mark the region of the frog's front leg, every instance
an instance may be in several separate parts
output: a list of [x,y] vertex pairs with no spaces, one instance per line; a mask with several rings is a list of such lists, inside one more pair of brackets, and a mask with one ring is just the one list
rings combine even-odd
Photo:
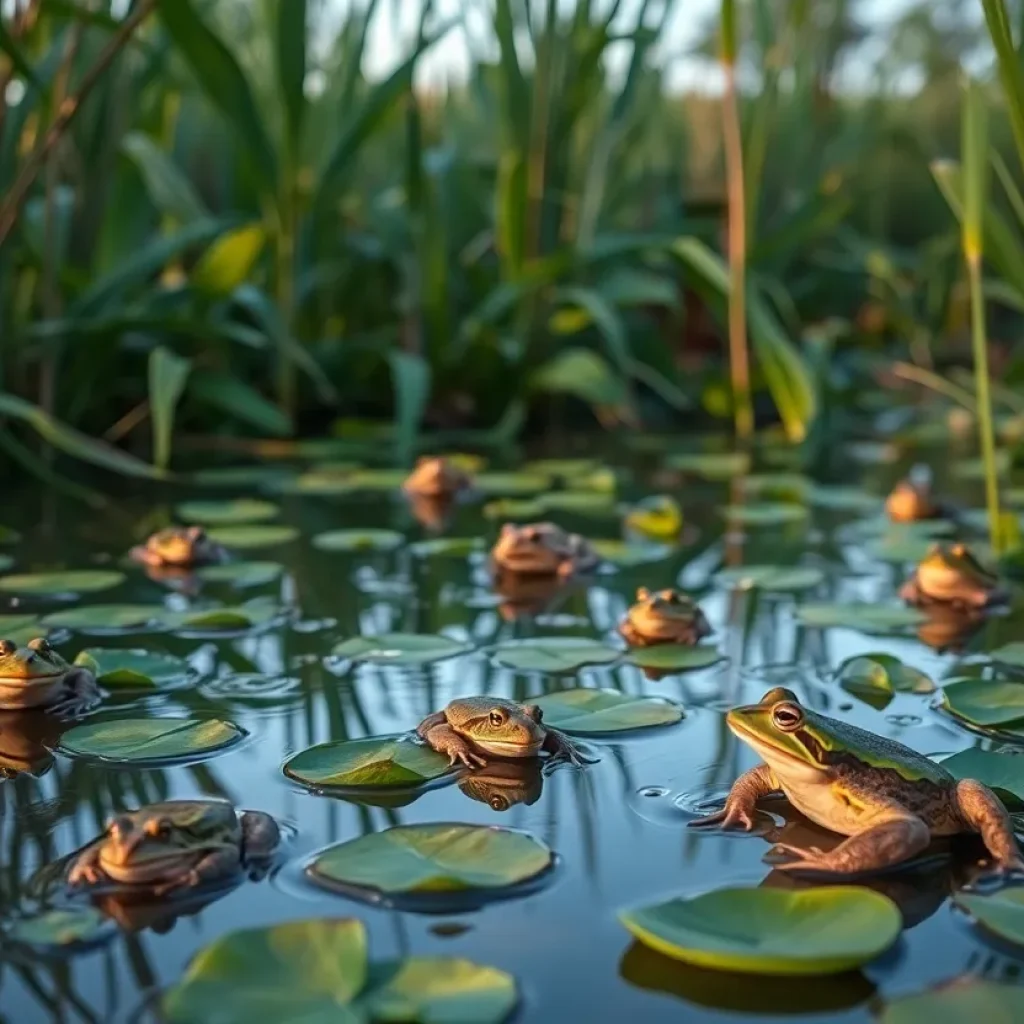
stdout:
[[792,854],[794,859],[782,864],[772,865],[779,871],[804,871],[849,876],[881,871],[908,860],[928,847],[931,837],[927,823],[909,813],[883,821],[846,840],[827,853],[815,847],[803,849],[786,844],[777,844],[772,851]]
[[154,895],[161,896],[176,890],[188,887],[196,887],[232,875],[240,869],[239,849],[228,847],[211,852],[203,857],[195,866],[172,880],[154,887]]
[[1009,816],[1003,805],[989,788],[976,780],[967,779],[958,782],[955,793],[958,810],[965,823],[970,829],[979,833],[986,847],[995,859],[1001,872],[1024,871],[1024,862],[1021,858]]
[[73,718],[81,716],[101,701],[101,691],[92,672],[84,668],[75,668],[68,672],[63,683],[64,692],[62,697],[49,708],[52,714],[63,718]]
[[779,790],[780,786],[768,765],[760,765],[746,772],[735,781],[728,795],[723,810],[706,816],[689,823],[689,827],[703,827],[718,825],[725,829],[738,827],[749,832],[754,826],[754,816],[757,810],[757,801],[762,797]]
[[455,732],[448,723],[443,711],[427,716],[417,728],[416,732],[431,748],[449,758],[449,764],[453,766],[460,761],[469,768],[484,767],[487,763],[486,759],[479,755],[469,743]]
[[552,754],[552,760],[567,760],[575,766],[581,768],[588,764],[597,763],[598,759],[589,757],[583,754],[567,735],[555,729],[547,728],[542,749]]
[[75,886],[83,884],[94,884],[101,880],[104,876],[99,864],[100,844],[95,843],[81,852],[74,860],[68,869],[67,881],[70,886]]

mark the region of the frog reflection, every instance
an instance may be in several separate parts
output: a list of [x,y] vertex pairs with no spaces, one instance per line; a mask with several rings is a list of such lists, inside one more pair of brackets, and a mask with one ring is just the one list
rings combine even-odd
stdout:
[[987,620],[985,611],[976,609],[962,609],[949,606],[932,605],[927,608],[928,619],[920,625],[917,631],[917,636],[920,641],[940,654],[947,653],[959,654],[963,652]]
[[47,715],[41,715],[32,711],[18,712],[0,712],[0,781],[13,779],[23,774],[40,777],[50,770],[54,762],[51,751],[59,742],[61,735],[72,723]]
[[489,805],[493,811],[502,813],[519,804],[530,806],[541,797],[543,786],[543,769],[538,759],[530,759],[521,762],[501,761],[492,761],[487,766],[466,774],[458,780],[458,787],[469,798]]
[[412,493],[409,497],[409,507],[415,519],[428,531],[435,534],[441,533],[447,528],[451,521],[453,512],[457,506],[457,502],[453,495],[428,495]]
[[506,622],[532,618],[552,610],[578,588],[572,581],[550,576],[521,576],[505,573],[494,580],[494,592],[502,599],[498,607],[499,613]]

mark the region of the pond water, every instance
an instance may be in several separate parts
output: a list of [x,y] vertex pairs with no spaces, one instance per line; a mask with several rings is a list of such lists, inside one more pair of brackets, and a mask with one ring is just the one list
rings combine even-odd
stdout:
[[[801,628],[792,613],[797,601],[891,603],[908,566],[879,561],[851,527],[866,513],[811,508],[806,519],[726,533],[720,507],[736,497],[730,486],[665,475],[654,457],[620,453],[613,462],[626,471],[617,497],[625,503],[651,493],[675,494],[687,510],[688,542],[662,558],[565,589],[552,609],[517,618],[499,603],[480,558],[413,558],[409,551],[333,553],[312,546],[311,537],[338,528],[392,528],[414,541],[429,535],[398,495],[271,496],[281,507],[273,521],[297,526],[298,539],[235,557],[280,562],[285,576],[241,591],[217,582],[185,596],[133,567],[118,588],[79,597],[74,605],[150,603],[176,608],[267,598],[283,615],[252,632],[220,637],[163,632],[97,636],[63,629],[50,636],[66,658],[93,647],[143,648],[188,658],[200,677],[187,687],[108,698],[89,720],[186,714],[230,719],[248,732],[245,742],[203,762],[139,770],[45,754],[52,733],[36,744],[34,768],[0,783],[0,913],[8,920],[25,906],[24,886],[38,867],[71,853],[100,832],[110,813],[168,797],[211,796],[272,814],[287,830],[279,862],[268,878],[240,885],[190,913],[130,919],[101,947],[68,957],[0,962],[0,1018],[16,1022],[156,1020],[153,995],[178,979],[198,949],[232,930],[312,917],[359,917],[367,926],[372,959],[424,954],[465,957],[515,974],[522,997],[516,1020],[786,1020],[869,1020],[881,1001],[966,973],[1015,980],[1020,968],[1010,951],[989,945],[950,904],[948,896],[978,857],[974,845],[935,866],[870,883],[899,902],[908,927],[894,950],[858,972],[823,978],[771,979],[690,967],[636,943],[616,918],[621,909],[732,884],[802,887],[761,861],[770,844],[763,835],[696,834],[685,827],[703,801],[723,796],[736,776],[759,760],[724,728],[724,711],[784,683],[807,705],[937,755],[987,743],[935,709],[935,696],[901,693],[880,710],[840,688],[829,673],[851,654],[882,651],[896,655],[942,684],[965,658],[1014,638],[1018,613],[986,623],[963,654],[939,653],[913,633],[871,637],[853,628]],[[669,697],[685,706],[685,718],[675,726],[584,742],[597,763],[581,771],[567,765],[517,786],[431,787],[403,806],[378,807],[305,791],[281,774],[285,759],[314,743],[406,731],[459,695],[489,694],[525,700],[576,685]],[[301,869],[312,853],[333,843],[400,824],[450,821],[507,826],[530,832],[556,852],[557,866],[545,885],[520,897],[452,913],[420,913],[364,903],[308,885]],[[560,677],[502,670],[481,649],[513,637],[578,635],[618,642],[615,628],[639,587],[683,586],[700,601],[724,660],[708,668],[652,680],[633,667],[591,668]],[[25,493],[5,514],[23,539],[7,547],[19,572],[118,567],[129,547],[171,520],[175,502],[226,494],[178,490],[125,495],[101,513],[51,494]],[[436,665],[407,668],[339,662],[328,654],[340,639],[394,631],[441,634],[472,643],[477,651]],[[818,566],[826,574],[820,586],[797,595],[729,591],[713,579],[724,566],[744,563]],[[836,841],[781,803],[773,808],[791,843],[828,847]],[[468,505],[459,509],[446,534],[494,540],[501,522]],[[551,513],[550,518],[592,537],[620,538],[620,516]],[[71,601],[4,597],[5,613],[48,614]],[[858,469],[864,490],[880,497],[904,466]],[[23,718],[0,723],[0,746],[32,742]]]

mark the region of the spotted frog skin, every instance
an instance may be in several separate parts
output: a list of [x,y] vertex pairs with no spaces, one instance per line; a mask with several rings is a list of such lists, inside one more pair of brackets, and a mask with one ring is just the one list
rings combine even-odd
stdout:
[[36,638],[23,647],[9,640],[0,640],[0,711],[18,711],[35,708],[42,708],[60,717],[78,717],[99,703],[101,694],[93,674],[85,668],[70,665],[51,646],[45,638]]
[[520,575],[553,576],[564,578],[588,573],[596,569],[600,563],[600,558],[585,539],[577,534],[569,533],[552,523],[525,524],[519,528],[513,524],[504,524],[492,554],[492,564],[497,570]]
[[713,631],[697,604],[687,595],[679,590],[669,589],[653,592],[641,587],[636,594],[636,603],[628,610],[626,618],[619,628],[621,634],[632,647],[668,643],[693,645]]
[[965,609],[980,609],[1000,602],[1006,597],[996,575],[983,567],[967,546],[961,543],[946,544],[937,542],[900,590],[899,595],[910,604],[921,605],[935,603],[952,605]]
[[730,730],[759,753],[766,762],[743,774],[733,785],[722,811],[691,823],[696,826],[713,825],[751,830],[758,799],[780,790],[809,820],[849,838],[827,853],[780,844],[774,851],[794,858],[775,869],[845,876],[884,871],[923,852],[933,837],[978,832],[1001,873],[1024,870],[1008,813],[990,788],[975,780],[957,780],[938,763],[896,742],[803,708],[791,690],[776,688],[766,693],[759,704],[733,708],[726,717]]
[[521,704],[501,698],[480,696],[455,699],[443,710],[427,716],[416,729],[418,735],[434,750],[448,757],[452,766],[460,762],[471,769],[487,766],[489,756],[501,758],[533,758],[545,751],[580,768],[589,761],[562,732],[543,726],[541,708],[532,704]]
[[197,526],[171,527],[157,532],[150,536],[144,545],[134,547],[131,551],[131,558],[153,568],[191,568],[223,561],[225,554],[224,549],[210,539],[202,527]]
[[275,819],[261,812],[244,811],[239,815],[228,803],[200,800],[171,800],[150,805],[113,817],[104,833],[75,857],[68,869],[67,882],[72,886],[109,882],[127,886],[143,886],[158,895],[224,879],[246,868],[258,873],[266,864],[281,840]]
[[418,459],[414,469],[403,485],[403,489],[411,495],[434,498],[451,497],[469,488],[471,484],[470,477],[449,460],[442,457],[425,456]]
[[943,514],[940,506],[933,498],[929,483],[904,480],[898,483],[888,497],[885,504],[885,511],[891,521],[898,523],[904,523],[939,518]]

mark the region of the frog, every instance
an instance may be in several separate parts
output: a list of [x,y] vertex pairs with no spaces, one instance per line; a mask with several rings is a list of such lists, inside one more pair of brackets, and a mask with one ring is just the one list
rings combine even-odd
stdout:
[[984,609],[1005,599],[1005,593],[997,576],[981,564],[965,543],[934,543],[909,580],[904,583],[899,592],[901,598],[913,605],[945,604],[964,609]]
[[896,523],[905,523],[938,518],[944,514],[941,507],[933,498],[930,485],[926,480],[917,481],[906,478],[897,484],[887,498],[885,504],[885,511],[890,520]]
[[410,495],[434,498],[451,497],[470,488],[471,478],[449,459],[433,456],[422,456],[417,461],[415,467],[403,484],[403,490]]
[[492,565],[498,573],[503,571],[517,575],[546,576],[564,579],[593,572],[600,565],[600,558],[586,539],[577,534],[570,533],[548,521],[517,526],[508,522],[503,526],[491,555]]
[[683,514],[677,502],[668,495],[656,495],[642,500],[628,512],[625,518],[625,526],[644,537],[655,540],[672,541],[680,536],[684,525]]
[[218,800],[184,799],[154,803],[111,817],[103,834],[76,854],[68,866],[67,881],[71,888],[102,883],[144,888],[158,896],[228,879],[245,868],[256,878],[263,873],[280,841],[280,830],[271,815],[254,811],[237,812],[231,804]]
[[431,748],[449,758],[450,766],[461,764],[471,769],[484,768],[488,763],[488,756],[516,759],[537,757],[543,751],[552,755],[552,760],[567,761],[578,768],[594,761],[585,756],[565,734],[543,724],[543,711],[537,704],[522,704],[499,697],[472,696],[453,699],[443,710],[426,716],[416,729],[417,735]]
[[693,645],[712,632],[710,625],[699,607],[690,596],[679,590],[671,588],[653,592],[642,586],[636,593],[636,603],[629,608],[625,620],[619,625],[619,632],[631,646],[643,646],[667,643]]
[[20,711],[30,709],[43,709],[57,717],[78,718],[101,701],[101,692],[93,673],[85,667],[68,664],[45,638],[34,638],[23,647],[8,639],[0,640],[0,711]]
[[130,554],[132,559],[154,568],[189,568],[221,562],[226,558],[226,552],[222,547],[210,539],[202,525],[174,526],[158,531],[150,536],[145,544],[132,547]]
[[781,790],[790,803],[814,823],[848,838],[828,852],[778,843],[771,853],[792,858],[772,866],[777,870],[846,877],[887,871],[924,851],[934,837],[977,832],[991,855],[998,875],[1024,870],[1008,812],[990,788],[975,779],[957,779],[941,765],[897,742],[803,707],[793,691],[779,686],[766,692],[758,704],[735,707],[725,716],[729,729],[758,753],[766,762],[742,774],[732,786],[723,810],[689,823],[696,828],[711,825],[752,830],[758,799]]

